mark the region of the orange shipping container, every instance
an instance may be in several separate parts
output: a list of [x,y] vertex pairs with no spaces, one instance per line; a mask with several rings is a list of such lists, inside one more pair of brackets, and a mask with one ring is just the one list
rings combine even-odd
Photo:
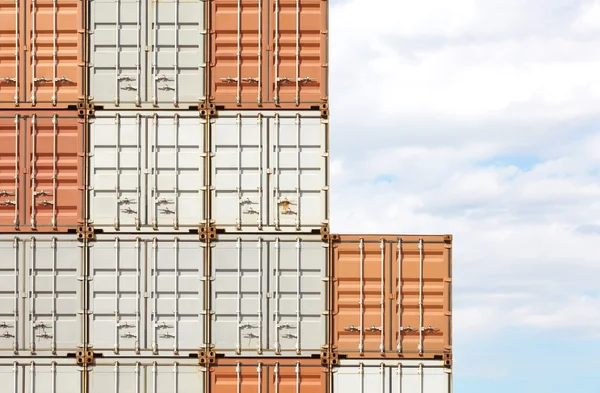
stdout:
[[451,235],[429,236],[415,236],[337,235],[337,240],[332,241],[333,300],[333,343],[340,355],[345,355],[349,358],[443,358],[451,353]]
[[83,220],[84,192],[84,120],[77,117],[73,111],[39,113],[5,112],[0,115],[0,232],[58,231],[63,232],[73,229]]
[[84,95],[83,88],[84,62],[82,2],[73,0],[26,0],[22,1],[0,0],[0,78],[0,106],[7,108],[53,107],[65,109],[76,104]]
[[297,360],[282,358],[258,359],[254,358],[234,359],[218,358],[216,365],[210,367],[210,391],[221,393],[266,393],[270,392],[287,393],[324,393],[328,391],[329,383],[329,376],[327,368],[322,367],[319,359],[306,358]]
[[327,1],[317,0],[274,0],[270,2],[243,0],[212,0],[211,6],[210,100],[219,107],[226,109],[288,108],[303,109],[321,109],[328,99],[327,28]]

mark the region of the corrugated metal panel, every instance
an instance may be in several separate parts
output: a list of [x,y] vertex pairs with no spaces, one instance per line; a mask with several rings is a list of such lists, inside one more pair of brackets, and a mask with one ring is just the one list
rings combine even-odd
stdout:
[[183,112],[152,112],[132,113],[98,112],[90,127],[91,152],[90,167],[90,218],[97,228],[102,228],[105,232],[126,229],[164,231],[172,232],[181,228],[196,229],[204,222],[205,176],[204,124],[197,113]]
[[0,386],[6,389],[6,392],[19,393],[82,393],[82,369],[75,364],[74,359],[25,359],[21,360],[14,358],[5,359],[0,360]]
[[310,231],[319,229],[323,223],[328,222],[329,214],[328,198],[329,168],[328,123],[320,118],[318,112],[221,112],[210,128],[211,146],[211,186],[212,193],[211,220],[219,228],[235,231],[270,231],[279,230]]
[[267,359],[257,360],[218,359],[216,366],[210,368],[210,384],[211,392],[228,393],[266,393],[270,392],[283,393],[326,393],[329,379],[328,370],[320,365],[319,359],[304,359],[296,361],[292,359]]
[[451,393],[451,370],[444,368],[442,361],[412,360],[386,360],[375,359],[371,360],[340,360],[340,367],[335,368],[333,372],[333,393],[359,392],[364,393],[368,392],[395,393],[411,392],[430,393]]
[[211,299],[212,303],[211,342],[219,354],[248,356],[263,355],[310,355],[319,352],[327,342],[327,310],[328,294],[327,285],[328,269],[327,262],[328,248],[326,243],[321,242],[320,236],[266,235],[246,235],[242,238],[222,235],[211,246]]
[[341,241],[333,244],[333,325],[334,343],[340,352],[352,357],[362,356],[395,357],[442,357],[445,352],[451,351],[451,239],[450,235],[434,236],[412,236],[340,235]]
[[63,232],[74,229],[84,220],[84,175],[83,156],[84,148],[83,135],[84,125],[81,119],[67,111],[44,114],[33,114],[13,111],[0,115],[0,181],[0,226],[6,231],[28,232],[34,230]]
[[96,105],[101,105],[105,109],[124,108],[136,108],[187,109],[190,105],[195,106],[205,99],[204,85],[205,69],[205,31],[204,2],[200,0],[186,1],[172,0],[147,2],[134,0],[109,1],[105,0],[91,0],[90,5],[90,27],[93,31],[90,46],[91,61],[90,76],[90,93]]
[[82,49],[83,37],[81,30],[83,26],[82,2],[70,0],[27,0],[18,2],[12,1],[1,1],[0,6],[0,13],[3,24],[0,30],[0,104],[4,106],[27,108],[35,106],[39,108],[54,107],[65,108],[69,105],[76,105],[77,101],[83,97],[83,53]]
[[83,250],[73,235],[53,236],[49,235],[23,236],[4,235],[0,239],[0,258],[3,262],[0,267],[0,356],[64,356],[68,353],[76,352],[83,343],[83,319],[81,313],[83,306],[83,285],[80,280],[82,273]]
[[125,361],[117,359],[96,359],[96,365],[89,370],[89,388],[88,393],[106,393],[107,391],[117,393],[203,393],[205,389],[206,370],[198,365],[198,359],[175,359],[163,360],[154,358],[137,361],[130,359]]
[[204,344],[204,244],[199,241],[197,235],[147,237],[141,238],[134,235],[98,235],[90,250],[90,304],[89,341],[95,351],[109,355],[132,356],[174,356],[187,352],[196,353]]
[[211,100],[218,106],[223,106],[227,109],[242,108],[246,109],[269,108],[319,109],[319,105],[327,101],[328,69],[327,44],[328,27],[327,2],[316,0],[274,0],[271,4],[259,2],[247,2],[232,0],[216,0],[211,2],[211,37],[210,92]]

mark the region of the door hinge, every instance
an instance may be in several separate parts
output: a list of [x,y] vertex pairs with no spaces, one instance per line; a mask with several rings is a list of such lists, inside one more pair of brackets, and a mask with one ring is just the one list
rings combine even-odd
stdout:
[[81,224],[83,225],[78,225],[76,231],[77,235],[77,239],[80,241],[85,241],[83,240],[91,241],[96,240],[96,233],[93,224]]

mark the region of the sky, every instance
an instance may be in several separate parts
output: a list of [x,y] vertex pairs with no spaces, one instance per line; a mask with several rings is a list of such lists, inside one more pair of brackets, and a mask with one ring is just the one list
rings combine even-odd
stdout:
[[331,230],[338,233],[360,233],[453,234],[454,391],[458,393],[566,393],[600,393],[600,0],[418,0],[332,0],[330,7]]

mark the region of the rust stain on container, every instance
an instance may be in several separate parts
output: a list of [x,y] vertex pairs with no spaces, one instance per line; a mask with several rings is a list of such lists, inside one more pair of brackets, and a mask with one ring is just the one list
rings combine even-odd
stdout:
[[73,229],[83,220],[84,178],[83,156],[84,148],[83,131],[84,127],[83,120],[74,115],[71,111],[39,113],[7,112],[0,115],[0,232],[17,232],[47,231],[65,232]]
[[0,28],[0,105],[12,108],[66,108],[70,105],[75,105],[83,96],[83,32],[82,2],[73,0],[28,0],[20,2],[9,0],[0,0],[0,18],[3,22]]
[[333,295],[333,342],[340,354],[347,354],[348,358],[443,358],[444,353],[451,353],[451,249],[452,239],[451,235],[431,236],[395,235],[378,236],[374,235],[335,235],[340,239],[332,243]]
[[222,358],[217,360],[217,365],[210,368],[210,391],[222,393],[265,393],[269,392],[290,393],[302,393],[325,392],[328,385],[328,370],[320,365],[320,360],[307,358],[296,361],[292,359],[258,359],[254,358],[236,359],[226,359]]
[[286,108],[317,109],[328,100],[327,28],[327,2],[319,0],[275,0],[268,2],[225,0],[213,0],[211,6],[210,98],[216,105],[229,109]]

